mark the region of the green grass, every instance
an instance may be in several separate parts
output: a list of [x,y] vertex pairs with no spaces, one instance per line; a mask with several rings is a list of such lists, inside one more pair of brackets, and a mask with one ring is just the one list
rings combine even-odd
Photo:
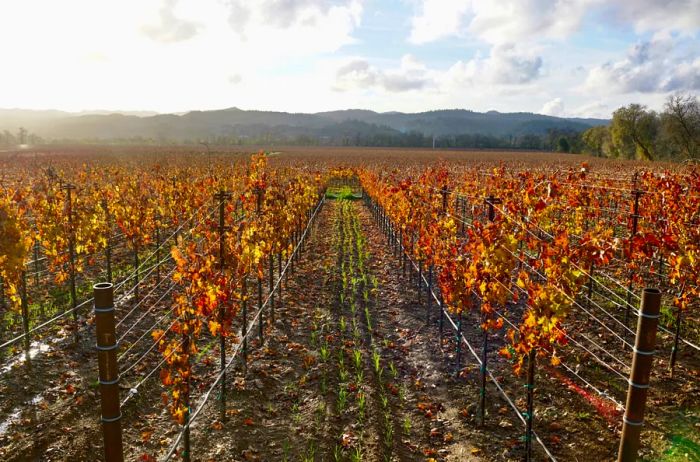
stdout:
[[337,200],[357,200],[362,198],[361,194],[353,192],[352,188],[348,186],[343,186],[339,187],[331,187],[327,188],[326,193],[326,199]]
[[700,420],[697,416],[697,409],[679,415],[671,422],[671,426],[667,430],[665,438],[661,444],[662,448],[657,448],[653,459],[641,458],[645,462],[673,462],[700,461],[700,441],[698,437],[696,425]]

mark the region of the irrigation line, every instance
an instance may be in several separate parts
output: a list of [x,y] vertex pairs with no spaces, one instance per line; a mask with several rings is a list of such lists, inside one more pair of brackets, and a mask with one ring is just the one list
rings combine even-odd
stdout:
[[[605,391],[601,391],[581,376],[574,370],[571,369],[564,361],[560,360],[560,365],[561,365],[578,378],[587,386],[598,394],[598,395],[611,401],[620,409],[624,410],[624,406]],[[501,313],[498,310],[494,309],[495,312],[510,325],[513,329],[517,329],[517,326]],[[565,332],[557,327],[558,330],[568,338],[573,341],[573,339]],[[626,382],[627,378],[615,370],[611,369],[617,374]],[[602,360],[598,360],[603,364],[605,364]]]
[[[568,333],[557,326],[554,327],[567,338],[592,356],[602,365],[614,373],[623,380],[627,382],[627,377],[622,374],[600,358],[594,353],[568,334]],[[624,367],[629,369],[629,365],[626,364],[610,352],[583,334],[580,334],[587,340],[605,353],[617,362]],[[511,321],[497,310],[493,310],[506,321],[509,325],[515,329],[518,328]],[[514,296],[516,294],[500,281],[496,281]],[[518,287],[523,293],[528,293],[523,289]],[[473,290],[473,292],[478,296]]]
[[119,337],[117,341],[120,342],[146,317],[167,295],[173,291],[177,284],[175,281],[170,286],[154,303],[150,305],[148,309],[144,311],[144,313]]
[[[94,301],[94,297],[90,297],[74,307],[64,311],[39,325],[31,329],[26,333],[21,334],[1,344],[0,345],[0,349],[4,348],[18,342],[26,336],[32,334],[57,321],[67,315],[72,313],[77,310]],[[139,284],[143,283],[147,276],[139,281]],[[158,264],[161,264],[168,259],[164,259]],[[128,296],[128,293],[122,296],[122,298]],[[155,265],[151,270],[151,272],[155,269]],[[85,327],[84,325],[81,329]]]
[[121,375],[125,375],[137,366],[159,343],[163,339],[165,335],[175,324],[176,320],[173,320],[169,326],[164,330],[160,336],[142,355],[122,372],[121,371]]
[[224,368],[219,372],[207,391],[202,397],[201,402],[189,418],[187,424],[182,428],[167,454],[162,461],[166,462],[170,460],[177,450],[186,430],[190,428],[192,424],[200,414],[211,394],[240,352],[244,341],[248,337],[255,327],[256,322],[266,307],[271,297],[277,290],[283,279],[292,260],[295,256],[304,240],[316,216],[318,211],[325,201],[325,194],[319,202],[307,224],[306,228],[293,251],[290,255],[285,264],[282,272],[279,276],[273,288],[268,294],[265,301],[258,310],[252,319],[245,333],[241,332],[240,341],[237,343],[231,356]]
[[82,307],[93,301],[93,297],[84,301],[75,307],[65,311],[59,314],[39,325],[31,329],[26,333],[20,335],[12,339],[0,344],[0,349],[4,348],[13,344],[24,338],[24,337],[42,329],[47,326],[69,314],[70,314]]
[[163,358],[147,375],[140,380],[137,384],[130,388],[128,393],[124,400],[120,404],[121,408],[132,399],[138,392],[139,387],[149,379],[178,349],[184,342],[183,340],[169,353],[165,356]]
[[[634,331],[615,318],[598,304],[589,298],[585,297],[592,303],[604,312],[622,326],[633,335],[637,334]],[[636,298],[641,300],[640,296],[624,287],[621,283],[605,273],[606,272],[600,272],[625,290],[625,292]],[[525,225],[512,217],[501,208],[496,206],[502,213],[512,221],[519,225],[528,232],[539,239],[535,234],[524,226]],[[696,350],[700,351],[700,346],[697,345],[679,336],[679,340]],[[639,310],[630,305],[625,302],[625,307],[629,307],[630,311],[638,317],[640,314]],[[575,267],[585,275],[591,278],[593,277],[573,261],[572,263]],[[662,326],[660,324],[658,329],[670,335],[675,335],[675,333]],[[557,287],[560,291],[582,309],[588,313],[588,311]],[[606,327],[611,332],[623,341],[627,345],[632,349],[632,345],[608,328]],[[546,280],[547,279],[520,258],[516,257],[522,262]],[[552,235],[548,233],[536,224],[535,225],[538,229],[552,237]],[[611,293],[615,293],[605,285],[598,283]],[[619,295],[615,294],[618,298],[622,299]],[[515,256],[509,249],[505,249],[507,250]],[[607,301],[614,302],[607,298],[606,298]],[[593,316],[596,320],[598,319]]]
[[[613,402],[619,410],[624,410],[624,406],[618,401],[614,397],[610,396],[607,392],[600,390],[585,379],[581,376],[574,370],[569,367],[564,361],[560,360],[560,365],[564,367],[568,371],[579,379],[588,387],[598,394],[600,396]],[[493,310],[510,325],[514,329],[518,328],[506,317],[497,310]],[[616,373],[626,382],[627,378],[615,370],[611,369]],[[573,340],[561,329],[557,328],[558,330],[571,340]]]
[[[573,299],[562,291],[558,287],[554,286],[568,298],[573,301],[575,305],[579,307],[596,320],[600,324],[621,340],[629,347],[632,348],[630,344],[613,331]],[[636,333],[617,319],[589,297],[585,296],[585,299],[590,301],[591,303],[609,316],[616,322],[621,325],[629,332],[635,335]],[[527,231],[539,240],[542,240],[530,230],[525,227],[525,225],[512,217],[502,209],[494,204],[504,215]],[[617,281],[606,273],[600,272],[610,279],[638,300],[640,296],[628,290]],[[680,341],[694,349],[700,352],[700,346],[697,345],[679,336]],[[517,258],[536,273],[546,280],[548,279],[543,276],[511,251],[506,249],[510,253]],[[617,297],[622,301],[622,297],[600,282],[596,281],[596,283]],[[674,336],[676,334],[660,324],[658,329],[667,334]],[[448,212],[447,215],[450,216],[464,224],[473,227],[473,225]],[[578,265],[573,263],[576,268],[580,270],[583,274],[595,279]],[[629,305],[630,310],[639,317],[639,310]],[[606,297],[605,300],[620,306],[619,304]],[[552,237],[551,235],[535,224],[540,230]],[[625,300],[625,307],[628,306]]]
[[[175,267],[169,271],[144,297],[135,304],[130,311],[123,316],[115,326],[115,328],[119,328],[130,315],[149,298],[154,291],[174,272],[176,268]],[[141,318],[135,322],[124,335],[130,331],[136,323],[137,325]],[[166,293],[172,290],[172,289],[176,283],[175,282],[167,289]],[[151,306],[147,312],[153,307]]]
[[[140,337],[132,343],[130,345],[125,351],[121,353],[117,360],[118,362],[136,345],[150,332],[159,324],[174,310],[174,305],[173,307],[156,320],[155,323],[142,333]],[[163,294],[163,295],[156,303],[160,302],[167,294]]]
[[[631,349],[633,349],[633,346],[618,334],[611,329],[607,325],[585,308],[573,298],[556,285],[552,284],[550,285],[556,289],[573,303],[573,305],[577,306],[585,312],[602,326],[616,337]],[[501,247],[507,251],[526,266],[528,268],[545,281],[550,279],[546,277],[505,246],[501,245]]]
[[[152,273],[166,262],[172,259],[172,255],[168,255],[158,262],[147,268],[147,272],[141,275],[138,282],[136,284],[123,294],[122,294],[117,302],[118,305],[121,302],[135,291],[140,285],[144,283]],[[121,287],[123,287],[123,284],[118,287],[114,289],[117,290]],[[130,277],[121,282],[124,282],[130,278]]]
[[[585,312],[602,326],[619,339],[631,349],[632,345],[607,326],[603,321],[598,318],[585,308],[573,298],[567,294],[560,288],[557,286],[552,284],[552,286],[560,292],[572,302],[576,306],[577,306]],[[546,281],[549,279],[543,275],[529,264],[522,258],[503,245],[500,246],[521,262],[532,271]],[[595,305],[607,314],[607,311],[598,305],[595,301],[588,299]],[[452,215],[447,214],[466,224],[469,224]]]
[[[145,317],[154,308],[176,287],[177,283],[173,282],[169,288],[145,311],[143,315],[132,324],[127,331],[118,338],[117,343],[121,342]],[[119,361],[137,344],[150,332],[168,316],[174,310],[174,306],[164,314],[135,341],[118,357],[117,361]],[[133,308],[129,314],[135,310],[157,287],[159,284],[155,287]],[[153,348],[153,345],[145,354],[136,361],[136,363],[140,362]],[[173,321],[166,331],[173,327],[174,321]],[[132,368],[137,364],[133,364],[128,369]],[[168,275],[173,272],[175,268],[172,269]],[[166,279],[167,278],[162,278],[161,283]],[[206,250],[208,252],[213,246]],[[117,327],[121,324],[121,320],[117,326]],[[157,345],[158,341],[155,342]]]
[[[29,260],[24,263],[25,266],[29,266],[35,263],[43,261],[48,260],[48,256],[42,256],[37,259]],[[110,243],[119,243],[124,236],[124,233],[118,233],[110,238]],[[76,256],[92,256],[100,252],[105,249],[99,249],[92,252],[87,253],[83,254],[79,254]],[[63,251],[58,253],[57,256],[65,255],[69,253],[67,249]],[[41,249],[45,252],[46,248],[40,244]]]
[[[171,235],[164,239],[162,243],[147,256],[140,264],[137,268],[133,270],[129,277],[128,277],[118,284],[115,288],[116,291],[129,280],[136,276],[147,262],[158,252],[162,249],[165,244],[170,240],[188,223],[192,221],[195,217],[207,204],[206,202],[193,212],[191,216],[180,225],[175,230]],[[216,207],[212,207],[212,209],[209,213],[190,228],[187,232],[187,234],[191,234],[196,226],[200,224],[203,221],[207,219],[216,211]]]

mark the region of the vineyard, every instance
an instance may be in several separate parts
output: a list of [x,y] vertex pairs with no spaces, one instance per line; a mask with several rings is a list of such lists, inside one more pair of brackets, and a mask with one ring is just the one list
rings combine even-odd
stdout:
[[623,162],[529,153],[299,148],[253,154],[214,148],[207,154],[185,148],[132,148],[118,151],[97,147],[0,154],[0,458],[5,461],[127,460],[132,461],[600,461],[617,460],[622,435],[641,431],[638,455],[644,461],[700,461],[700,169],[692,166]]

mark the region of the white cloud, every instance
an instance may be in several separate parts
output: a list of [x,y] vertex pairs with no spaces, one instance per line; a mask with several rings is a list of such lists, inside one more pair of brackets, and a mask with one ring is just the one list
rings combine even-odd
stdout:
[[412,21],[412,27],[409,37],[413,43],[425,43],[452,36],[463,37],[470,35],[488,43],[497,44],[508,42],[536,42],[545,39],[565,39],[581,29],[587,15],[596,13],[598,21],[609,21],[610,25],[619,27],[615,20],[631,25],[639,32],[670,31],[694,32],[700,25],[700,0],[503,0],[495,1],[473,0],[422,0]]
[[459,61],[446,70],[431,69],[411,55],[404,55],[398,68],[381,69],[372,65],[365,59],[357,58],[338,67],[334,87],[337,91],[366,90],[372,89],[388,92],[404,92],[414,90],[434,90],[438,92],[460,91],[466,88],[514,86],[527,84],[542,76],[542,58],[522,51],[512,44],[504,44],[493,47],[489,56],[483,58],[479,53],[473,58],[466,61]]
[[412,22],[412,27],[409,39],[412,43],[420,44],[434,41],[446,37],[454,35],[460,35],[462,30],[464,17],[470,9],[470,2],[462,0],[424,0],[421,9],[421,14],[413,17]]
[[319,44],[327,44],[330,51],[352,41],[350,34],[354,28],[360,24],[362,9],[362,3],[358,0],[345,0],[333,2],[326,0],[257,0],[253,2],[247,0],[229,0],[227,4],[229,11],[228,19],[234,31],[246,40],[250,39],[255,40],[266,35],[290,32],[299,35],[313,35],[318,43],[313,48],[317,48]]
[[560,117],[565,115],[564,104],[561,98],[558,97],[549,101],[543,105],[539,112],[539,113],[547,115]]
[[142,26],[142,32],[153,40],[166,43],[183,41],[194,37],[202,26],[198,23],[182,19],[176,16],[175,11],[177,6],[178,0],[164,0],[163,4],[159,12],[159,22],[156,24],[149,24]]
[[591,91],[597,91],[608,94],[621,93],[659,93],[677,91],[695,91],[700,90],[700,58],[684,53],[683,49],[684,39],[666,34],[657,34],[652,40],[638,43],[629,49],[625,57],[616,61],[609,61],[594,67],[588,73],[585,84],[585,89]]
[[411,55],[406,55],[402,57],[400,68],[390,70],[382,70],[372,66],[364,59],[356,59],[340,67],[337,71],[334,89],[338,91],[377,89],[394,93],[423,89],[432,84],[431,72]]
[[594,102],[587,103],[580,106],[573,111],[572,111],[571,115],[576,117],[591,118],[611,118],[611,111],[610,106],[606,103],[602,101],[592,101]]
[[424,43],[451,36],[465,36],[470,34],[488,43],[497,44],[524,41],[534,41],[546,38],[563,38],[578,30],[589,7],[604,0],[504,0],[500,1],[458,0],[422,0],[420,13],[413,17],[410,40],[415,43]]
[[609,4],[615,11],[619,19],[633,24],[638,32],[660,31],[670,31],[693,32],[700,26],[700,0],[635,0],[631,1],[619,0]]
[[447,78],[457,84],[462,85],[485,84],[508,85],[526,84],[540,77],[542,72],[542,58],[521,50],[512,44],[503,44],[492,47],[489,57],[483,58],[478,54],[472,59],[466,62],[458,61],[447,71]]

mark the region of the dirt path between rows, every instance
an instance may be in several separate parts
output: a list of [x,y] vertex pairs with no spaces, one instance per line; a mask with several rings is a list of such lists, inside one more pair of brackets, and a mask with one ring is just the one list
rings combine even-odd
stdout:
[[[274,322],[267,312],[264,345],[252,340],[247,372],[239,364],[227,375],[228,393],[225,422],[219,421],[219,402],[212,398],[192,428],[192,461],[494,461],[519,461],[523,459],[522,429],[519,419],[489,384],[485,427],[477,425],[478,365],[463,350],[461,368],[457,368],[454,337],[446,327],[442,339],[439,334],[435,304],[426,324],[426,297],[403,272],[369,210],[362,202],[327,201],[321,210],[300,259],[283,288],[283,303],[276,302]],[[51,384],[43,394],[48,404],[40,419],[28,415],[9,440],[0,440],[2,461],[67,461],[100,459],[102,442],[98,420],[99,401],[93,384],[95,373],[86,356],[88,347],[62,352],[46,360],[64,362],[75,372]],[[536,429],[559,460],[613,460],[617,438],[615,426],[596,414],[575,392],[538,374]],[[146,462],[162,458],[179,432],[159,398],[164,389],[155,376],[124,411],[124,436],[126,460]],[[506,360],[494,357],[500,338],[494,336],[490,353],[497,377],[504,377],[504,387],[522,410],[525,396],[521,381],[513,378]],[[215,344],[198,361],[194,404],[218,370],[218,352]],[[465,316],[465,334],[472,342],[480,339],[477,320]],[[35,379],[27,373],[8,385],[18,390]],[[349,301],[347,284],[358,284]],[[535,460],[546,460],[541,450],[535,448]],[[65,385],[76,383],[79,393]]]

